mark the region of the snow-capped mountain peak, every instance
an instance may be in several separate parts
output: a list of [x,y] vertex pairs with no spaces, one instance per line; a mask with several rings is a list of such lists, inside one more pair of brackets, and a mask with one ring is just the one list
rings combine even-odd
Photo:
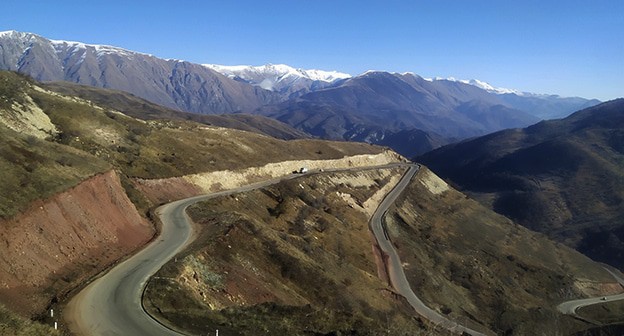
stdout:
[[486,82],[476,79],[465,80],[461,79],[457,79],[453,77],[444,78],[440,77],[436,77],[434,78],[423,78],[426,80],[431,82],[434,81],[438,81],[443,80],[462,83],[478,87],[489,92],[497,94],[510,94],[523,95],[524,93],[514,89],[502,88],[495,87]]
[[292,85],[296,81],[300,80],[319,81],[329,83],[342,79],[346,79],[352,77],[348,74],[335,71],[313,70],[307,70],[296,68],[283,64],[269,64],[258,66],[254,66],[240,65],[230,66],[211,64],[205,64],[203,65],[228,77],[245,81],[268,90],[278,91],[284,87]]
[[486,82],[475,79],[470,79],[472,80],[459,80],[459,83],[460,82],[476,86],[485,90],[489,92],[491,92],[499,94],[507,94],[509,93],[520,94],[522,93],[517,90],[513,89],[503,88],[494,87],[488,83]]
[[13,39],[22,43],[26,49],[31,44],[38,40],[47,41],[56,52],[60,53],[64,51],[68,51],[72,53],[89,49],[93,50],[98,57],[107,54],[115,54],[123,56],[139,55],[152,56],[154,55],[141,53],[113,46],[93,44],[88,44],[81,42],[48,39],[33,33],[23,32],[12,30],[0,32],[0,39]]
[[142,55],[144,56],[155,57],[151,54],[144,53],[128,50],[123,48],[107,45],[92,44],[88,44],[81,42],[70,41],[62,40],[49,40],[55,49],[60,50],[67,49],[74,50],[80,50],[93,49],[98,57],[108,54],[114,54],[127,57],[134,55]]
[[0,38],[8,37],[18,33],[18,32],[14,30],[11,30],[7,31],[1,31],[0,34]]

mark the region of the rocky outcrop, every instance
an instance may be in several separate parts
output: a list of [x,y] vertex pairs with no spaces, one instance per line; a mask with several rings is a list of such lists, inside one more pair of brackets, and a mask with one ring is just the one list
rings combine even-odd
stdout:
[[125,193],[118,176],[113,170],[90,178],[71,189],[56,195],[47,200],[34,202],[28,210],[9,220],[0,222],[0,301],[11,302],[11,309],[26,314],[34,314],[41,311],[54,301],[116,261],[149,241],[154,233],[154,229],[138,212]]

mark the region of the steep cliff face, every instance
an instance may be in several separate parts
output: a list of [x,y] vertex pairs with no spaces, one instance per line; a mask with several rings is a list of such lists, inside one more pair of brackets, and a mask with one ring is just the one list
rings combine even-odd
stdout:
[[109,171],[84,181],[75,187],[43,201],[34,202],[26,211],[11,219],[0,222],[0,301],[12,303],[10,308],[25,314],[32,314],[44,310],[47,305],[66,294],[69,290],[101,271],[110,264],[146,243],[154,235],[154,229],[138,212],[126,195],[118,176],[114,171]]

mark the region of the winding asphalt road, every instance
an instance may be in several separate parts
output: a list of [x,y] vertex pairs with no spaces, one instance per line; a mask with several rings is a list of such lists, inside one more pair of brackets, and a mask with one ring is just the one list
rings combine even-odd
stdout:
[[163,223],[161,234],[141,251],[113,268],[108,272],[88,285],[71,300],[66,308],[65,316],[71,331],[80,335],[99,335],[103,336],[124,335],[185,335],[166,327],[149,316],[142,307],[142,294],[149,278],[192,241],[192,224],[185,211],[188,206],[200,201],[264,187],[297,177],[302,175],[288,175],[288,176],[270,180],[226,191],[179,200],[159,207],[156,211]]
[[[573,300],[564,302],[558,305],[557,308],[559,311],[565,314],[576,316],[582,319],[582,317],[577,315],[577,310],[583,307],[613,301],[624,300],[624,293],[620,294],[590,298]],[[618,271],[611,270],[607,267],[602,267],[613,276],[620,285],[624,287],[624,279]]]
[[388,256],[387,265],[390,281],[394,289],[407,300],[417,313],[434,324],[457,334],[466,333],[472,335],[487,335],[482,333],[458,324],[426,306],[416,295],[413,291],[407,279],[397,252],[384,229],[382,222],[385,215],[389,208],[396,200],[403,190],[405,189],[419,169],[418,165],[411,167],[405,174],[401,180],[390,193],[388,193],[372,217],[370,223],[370,227],[374,234],[378,244],[383,253]]
[[[114,267],[108,272],[88,285],[71,300],[66,307],[65,316],[71,331],[76,334],[109,336],[120,335],[185,335],[161,324],[146,313],[142,305],[142,295],[147,281],[168,261],[188,245],[192,241],[193,229],[185,210],[189,206],[200,201],[264,187],[301,176],[302,175],[290,175],[226,191],[184,199],[161,206],[156,211],[163,224],[161,234],[141,251]],[[383,253],[389,256],[389,274],[391,282],[396,291],[405,297],[418,313],[435,324],[457,333],[465,332],[474,335],[485,335],[455,323],[424,305],[411,289],[404,272],[398,255],[382,227],[382,219],[384,215],[418,170],[419,166],[410,166],[409,170],[395,187],[384,199],[376,211],[370,223],[371,228]],[[401,163],[375,167],[362,167],[346,169],[331,169],[326,171],[362,170],[395,167],[403,165]]]
[[[77,335],[99,335],[103,336],[126,335],[184,335],[179,332],[166,327],[148,315],[142,307],[142,295],[147,281],[168,261],[181,251],[192,241],[193,229],[185,210],[189,206],[200,201],[265,187],[287,180],[303,176],[292,174],[286,176],[257,183],[226,191],[179,200],[159,207],[156,211],[163,224],[161,234],[143,249],[92,282],[71,299],[66,308],[64,314],[70,330]],[[326,169],[327,172],[376,169],[397,167],[404,165],[399,163],[373,167],[358,167],[342,169]],[[310,171],[307,175],[313,174],[317,171]]]

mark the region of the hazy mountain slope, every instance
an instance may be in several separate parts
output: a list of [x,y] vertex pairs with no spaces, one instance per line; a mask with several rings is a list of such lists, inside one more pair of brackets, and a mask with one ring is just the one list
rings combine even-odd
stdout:
[[588,99],[577,97],[562,97],[555,95],[548,95],[507,93],[499,95],[500,99],[504,101],[508,105],[514,108],[525,111],[541,119],[545,120],[563,118],[576,111],[597,105],[601,101],[594,99]]
[[350,141],[354,141],[372,143],[382,146],[386,146],[397,152],[409,157],[413,153],[424,153],[448,143],[448,139],[431,132],[425,132],[418,129],[413,129],[394,131],[386,130],[378,126],[356,126],[343,135]]
[[[262,107],[255,112],[274,118],[313,135],[332,139],[361,140],[377,144],[390,145],[404,155],[409,156],[420,154],[455,139],[461,139],[484,134],[505,128],[527,126],[539,120],[524,112],[507,107],[494,96],[483,90],[468,84],[452,82],[431,82],[412,74],[394,74],[383,72],[369,72],[347,80],[337,86],[308,93],[296,99],[275,105]],[[426,133],[425,138],[436,138],[436,141],[420,141],[418,137],[409,137],[417,132]],[[393,141],[383,139],[391,137]],[[407,137],[399,139],[403,135]]]
[[266,113],[278,120],[304,132],[326,139],[343,140],[363,142],[390,147],[395,151],[407,157],[414,156],[449,143],[449,139],[432,132],[427,132],[412,128],[403,130],[399,128],[387,128],[380,124],[371,123],[361,116],[357,112],[344,110],[339,107],[334,107],[301,101],[302,102],[286,102],[280,105],[283,110],[275,114],[270,111],[276,107],[270,106],[263,107],[259,113]]
[[204,66],[183,61],[162,59],[149,55],[109,46],[91,45],[75,42],[50,40],[34,34],[10,31],[0,34],[1,53],[0,58],[0,69],[16,71],[27,74],[39,81],[66,81],[129,92],[160,105],[185,111],[211,114],[253,109],[266,103],[278,101],[279,96],[269,91],[230,79]]
[[[465,106],[461,111],[456,109],[466,103],[477,102],[482,106],[494,107],[501,104],[487,92],[473,86],[460,83],[449,82],[442,86],[442,82],[432,83],[414,75],[404,75],[381,72],[370,72],[348,80],[340,87],[313,92],[300,98],[320,104],[335,105],[350,109],[368,117],[371,121],[394,127],[406,128],[411,127],[434,132],[447,137],[465,137],[501,129],[529,125],[538,120],[520,111],[514,111],[504,106],[498,107],[497,115],[509,113],[514,114],[517,118],[508,120],[501,118],[498,123],[483,124],[479,118],[475,118],[468,113],[470,106]],[[489,112],[481,107],[482,114]]]
[[545,120],[561,118],[565,117],[576,111],[596,105],[601,102],[596,99],[589,99],[578,97],[562,97],[558,95],[546,94],[539,94],[504,88],[498,88],[479,80],[458,80],[454,78],[443,79],[443,78],[427,79],[434,84],[439,83],[446,85],[451,82],[467,84],[487,91],[493,98],[509,107],[526,112],[540,119]]
[[310,134],[329,139],[345,139],[344,134],[353,129],[354,126],[364,123],[363,118],[355,112],[337,107],[316,104],[303,101],[289,101],[275,106],[266,106],[256,111],[258,114],[268,116]]
[[484,131],[484,133],[489,133],[493,130],[499,130],[503,128],[513,128],[532,124],[538,121],[534,118],[521,111],[512,109],[500,104],[493,105],[482,101],[472,100],[467,102],[462,103],[455,108],[455,111],[480,125]]
[[465,189],[474,193],[495,210],[517,221],[523,225],[546,234],[577,249],[593,258],[621,267],[624,248],[619,238],[624,231],[623,221],[624,217],[624,99],[617,99],[576,113],[564,119],[543,122],[521,130],[507,130],[472,140],[444,147],[421,156],[418,160],[430,166],[434,171]]
[[44,84],[44,88],[66,95],[80,97],[93,102],[103,107],[118,111],[130,116],[144,120],[165,119],[186,120],[205,124],[248,131],[267,135],[281,139],[307,138],[311,136],[274,119],[257,115],[239,114],[207,115],[182,112],[158,105],[122,91],[98,88],[64,82],[53,82]]

